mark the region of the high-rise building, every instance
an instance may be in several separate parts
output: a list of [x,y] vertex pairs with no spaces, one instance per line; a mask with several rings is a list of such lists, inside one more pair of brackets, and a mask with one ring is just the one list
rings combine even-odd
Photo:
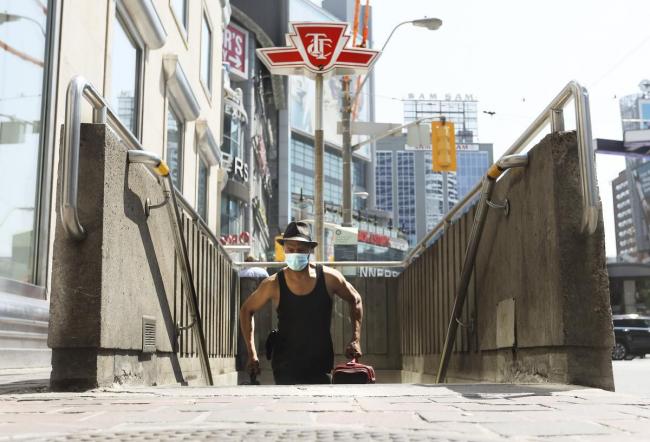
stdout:
[[[617,257],[623,260],[645,262],[650,261],[650,163],[647,159],[631,158],[626,158],[626,167],[612,183],[613,204],[615,223]],[[623,131],[650,128],[650,81],[644,80],[639,85],[641,92],[622,97],[619,102]]]
[[[393,224],[407,236],[411,246],[415,245],[429,231],[439,223],[443,216],[443,189],[440,174],[431,171],[431,152],[422,150],[411,150],[406,144],[406,135],[381,139],[377,143],[375,177],[376,205],[377,209],[393,213]],[[479,182],[492,162],[492,144],[482,143],[458,144],[458,153],[458,173],[448,175],[448,187],[450,208]]]
[[[449,210],[470,191],[482,177],[492,162],[492,145],[478,143],[477,101],[470,95],[447,95],[441,100],[434,94],[427,96],[410,94],[404,102],[404,122],[409,123],[423,118],[442,119],[454,123],[457,143],[457,172],[445,175],[432,171],[432,156],[430,151],[416,150],[406,145],[406,137],[395,137],[379,141],[377,145],[375,178],[376,182],[376,204],[378,209],[392,211],[396,220],[395,224],[407,234],[412,245],[438,224],[445,214],[445,197]],[[445,179],[447,192],[445,196]]]

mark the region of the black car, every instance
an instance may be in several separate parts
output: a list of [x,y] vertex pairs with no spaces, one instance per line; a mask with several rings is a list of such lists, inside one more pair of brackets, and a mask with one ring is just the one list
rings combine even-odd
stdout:
[[636,356],[644,357],[645,353],[650,353],[650,316],[642,316],[635,314],[627,315],[613,315],[613,321],[615,336],[615,345],[612,351],[612,360],[632,359]]

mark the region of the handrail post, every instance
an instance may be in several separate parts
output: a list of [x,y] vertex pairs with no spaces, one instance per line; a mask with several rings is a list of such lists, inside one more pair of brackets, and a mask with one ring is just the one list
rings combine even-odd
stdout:
[[61,221],[64,229],[69,236],[76,240],[83,240],[86,236],[86,232],[78,218],[77,204],[78,198],[79,154],[80,144],[81,100],[86,84],[85,80],[81,77],[75,77],[69,84],[66,97],[66,105],[64,129],[64,143],[62,155],[62,190],[60,206]]
[[458,328],[458,323],[460,319],[467,295],[467,291],[472,274],[477,253],[488,211],[487,203],[495,186],[496,180],[504,171],[514,167],[525,167],[528,163],[528,155],[511,155],[503,157],[489,169],[481,184],[481,194],[473,224],[470,233],[454,302],[452,313],[449,322],[435,383],[441,383],[445,379]]
[[201,314],[199,310],[199,303],[197,295],[188,254],[187,247],[183,234],[182,229],[181,217],[172,180],[171,173],[162,178],[163,190],[169,192],[171,199],[171,204],[166,205],[173,233],[173,237],[181,268],[181,275],[184,286],[186,290],[186,297],[193,325],[192,329],[197,343],[203,374],[207,385],[213,385],[213,381],[205,337],[202,325]]
[[597,205],[597,188],[594,170],[594,152],[592,146],[593,141],[590,120],[590,110],[588,93],[586,89],[575,82],[571,82],[571,86],[574,96],[577,139],[579,148],[579,162],[581,178],[581,186],[583,197],[583,203],[582,230],[589,234],[593,234],[597,227],[599,216],[599,208]]
[[565,130],[564,124],[563,109],[561,108],[555,108],[550,110],[550,114],[551,132],[556,133],[561,132]]

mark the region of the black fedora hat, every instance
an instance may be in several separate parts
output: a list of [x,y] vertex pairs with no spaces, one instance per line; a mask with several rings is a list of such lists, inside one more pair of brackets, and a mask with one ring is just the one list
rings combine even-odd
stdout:
[[312,241],[310,231],[309,225],[303,222],[292,222],[288,224],[288,225],[283,235],[284,236],[276,241],[283,246],[285,241],[296,241],[308,243],[312,247],[316,247],[319,243]]

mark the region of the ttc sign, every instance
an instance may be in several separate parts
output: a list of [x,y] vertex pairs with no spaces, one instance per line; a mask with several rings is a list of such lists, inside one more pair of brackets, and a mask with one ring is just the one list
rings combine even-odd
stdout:
[[313,78],[318,74],[339,75],[353,75],[366,72],[378,56],[380,52],[363,48],[345,48],[350,38],[345,32],[347,28],[347,23],[317,23],[307,22],[305,23],[291,23],[292,31],[286,37],[288,47],[257,48],[257,53],[261,60],[273,74],[282,75],[303,75]]

